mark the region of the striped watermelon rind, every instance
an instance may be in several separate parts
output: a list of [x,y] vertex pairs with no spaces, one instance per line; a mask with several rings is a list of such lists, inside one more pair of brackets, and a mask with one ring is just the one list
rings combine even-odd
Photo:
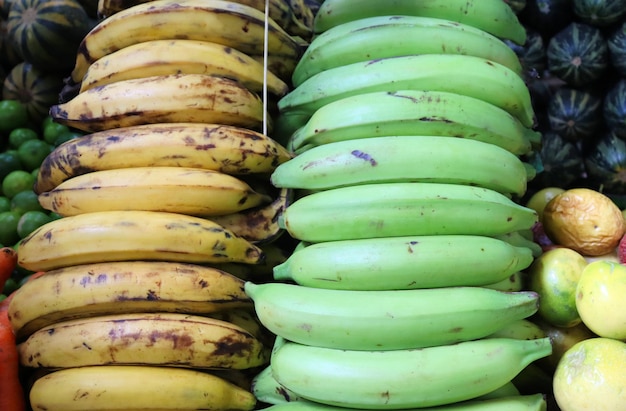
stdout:
[[75,63],[77,49],[81,40],[95,24],[94,20],[89,17],[80,3],[76,0],[14,0],[11,5],[7,24],[8,36],[10,40],[25,60],[44,70],[64,71],[72,68]]
[[626,139],[626,78],[622,78],[613,85],[605,95],[603,105],[603,116],[606,126],[615,133],[618,138]]
[[553,74],[574,87],[580,87],[591,83],[601,78],[609,67],[609,54],[607,40],[599,28],[584,23],[572,22],[549,40],[546,52],[548,70]]

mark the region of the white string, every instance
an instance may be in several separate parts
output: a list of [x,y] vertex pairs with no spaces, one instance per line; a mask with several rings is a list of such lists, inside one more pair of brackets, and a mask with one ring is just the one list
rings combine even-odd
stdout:
[[264,65],[263,82],[262,95],[263,93],[263,134],[267,135],[268,129],[267,121],[268,105],[267,78],[268,68],[268,64],[269,22],[269,0],[265,0],[265,13],[264,36],[264,45],[263,52],[264,50],[263,61]]

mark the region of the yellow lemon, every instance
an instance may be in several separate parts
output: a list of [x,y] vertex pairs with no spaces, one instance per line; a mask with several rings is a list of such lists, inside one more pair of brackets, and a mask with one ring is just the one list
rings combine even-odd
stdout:
[[562,357],[553,376],[553,388],[555,399],[561,411],[618,411],[626,409],[626,348],[626,344],[620,341],[612,339],[598,337],[581,341],[570,348]]
[[595,190],[584,188],[568,189],[567,191],[557,195],[547,203],[543,211],[543,228],[550,239],[557,244],[573,249],[584,255],[597,256],[610,253],[618,244],[626,229],[626,224],[622,212],[610,198]]
[[626,266],[610,261],[596,261],[587,265],[583,271],[577,286],[576,295],[576,307],[582,320],[590,330],[600,336],[622,340],[626,340]]

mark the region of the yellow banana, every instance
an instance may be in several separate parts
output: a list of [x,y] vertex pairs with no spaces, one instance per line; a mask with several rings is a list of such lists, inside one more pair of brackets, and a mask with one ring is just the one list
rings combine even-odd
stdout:
[[[269,17],[290,34],[299,36],[305,39],[310,38],[312,34],[313,20],[313,14],[310,8],[306,6],[302,0],[297,1],[277,0],[269,0],[268,9]],[[100,17],[109,17],[116,13],[141,3],[147,2],[152,0],[98,0],[97,12]],[[265,13],[266,0],[233,0],[233,2],[243,4],[254,8]]]
[[[161,39],[186,39],[210,41],[228,46],[250,55],[264,55],[266,21],[264,13],[252,7],[232,1],[210,0],[155,0],[128,8],[100,21],[83,39],[78,49],[76,62],[71,74],[72,81],[77,84],[81,82],[89,66],[94,62],[110,53],[128,46],[145,41]],[[267,19],[268,59],[290,60],[294,68],[302,51],[302,45],[291,36],[272,19]]]
[[8,308],[8,315],[12,326],[19,340],[41,328],[64,320],[127,312],[174,312],[209,315],[213,312],[252,307],[252,301],[244,292],[242,279],[216,268],[203,265],[160,261],[129,261],[125,262],[110,262],[75,265],[50,271],[26,283],[15,292]]
[[234,308],[234,309],[224,310],[210,313],[208,316],[215,319],[233,324],[247,331],[267,347],[272,347],[274,341],[275,335],[262,325],[253,308]]
[[265,256],[264,261],[258,264],[225,263],[217,264],[211,264],[211,266],[217,268],[244,280],[249,280],[259,282],[271,281],[273,278],[273,273],[274,267],[285,262],[293,252],[292,247],[281,243],[278,241],[273,241],[268,243],[255,243],[262,249]]
[[195,410],[220,411],[250,411],[255,408],[256,399],[250,392],[215,375],[197,370],[181,368],[146,366],[91,366],[58,370],[43,376],[35,381],[29,393],[30,401],[33,411],[80,411],[89,410],[112,411],[152,410],[171,411]]
[[272,242],[278,238],[283,232],[278,223],[278,218],[284,211],[291,201],[293,193],[291,189],[281,189],[279,195],[269,204],[263,207],[243,211],[224,215],[214,216],[210,219],[237,235],[256,244]]
[[188,123],[160,123],[112,129],[89,134],[62,144],[44,159],[39,169],[34,191],[39,194],[52,189],[67,179],[93,171],[137,167],[164,166],[195,167],[218,171],[229,174],[240,175],[260,173],[265,174],[272,172],[276,167],[292,157],[284,147],[266,135],[244,128],[218,124]]
[[34,368],[65,368],[95,365],[154,365],[212,369],[246,369],[267,364],[269,349],[245,329],[228,322],[209,317],[178,313],[124,313],[77,319],[54,323],[35,332],[17,346],[20,363],[24,366]]
[[205,74],[225,77],[237,80],[252,91],[261,94],[266,83],[268,92],[280,97],[289,91],[288,85],[269,71],[265,79],[263,65],[249,56],[233,48],[216,43],[196,40],[173,39],[148,41],[132,45],[109,54],[90,65],[81,83],[79,93],[92,88],[122,80],[142,78],[158,75],[180,74]]
[[83,131],[90,132],[143,124],[175,122],[217,123],[244,127],[259,130],[265,120],[263,103],[260,97],[246,88],[240,83],[228,78],[203,74],[175,74],[125,80],[105,85],[80,93],[67,102],[55,105],[50,108],[50,116],[57,122]]
[[[102,17],[109,17],[118,12],[140,4],[149,2],[154,0],[98,0],[98,14]],[[284,28],[291,13],[288,3],[282,0],[270,0],[269,5],[269,17],[273,19],[279,25]],[[232,0],[233,2],[247,5],[263,12],[265,11],[265,0]]]
[[50,191],[40,194],[38,198],[42,207],[63,216],[69,216],[98,211],[129,210],[161,211],[206,217],[235,213],[272,202],[271,198],[267,195],[255,191],[244,181],[236,177],[217,171],[185,167],[155,167],[141,167],[96,171],[71,178],[65,181]]
[[261,262],[264,257],[262,250],[216,223],[206,219],[174,213],[147,211],[102,211],[61,218],[45,224],[19,242],[18,263],[23,268],[34,271],[43,271],[80,264],[115,261],[152,260],[197,263],[211,263],[234,262],[255,264]]

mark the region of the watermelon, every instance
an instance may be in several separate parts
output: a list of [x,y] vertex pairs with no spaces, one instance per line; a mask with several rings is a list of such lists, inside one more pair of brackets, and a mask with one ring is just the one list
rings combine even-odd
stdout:
[[608,26],[617,22],[624,16],[626,15],[626,5],[623,1],[617,0],[573,0],[573,7],[574,13],[581,21],[595,26],[602,27]]
[[547,65],[550,72],[574,87],[578,87],[589,84],[601,78],[606,72],[609,65],[609,56],[607,40],[599,28],[583,23],[573,22],[550,39],[547,48]]
[[548,117],[551,129],[559,134],[567,140],[575,142],[587,140],[595,136],[602,126],[602,113],[603,99],[589,92],[582,90],[569,87],[563,87],[556,91],[549,102],[547,110]]
[[614,132],[608,131],[600,137],[594,146],[590,148],[585,157],[584,162],[589,181],[593,188],[615,194],[621,195],[626,194],[626,141],[617,137]]
[[619,138],[626,139],[626,78],[622,78],[614,84],[612,88],[605,94],[603,105],[603,117],[607,127]]
[[37,67],[49,71],[65,71],[71,69],[75,63],[78,46],[84,37],[95,25],[95,21],[89,17],[80,2],[76,0],[13,0],[8,17],[8,37],[23,58]]

